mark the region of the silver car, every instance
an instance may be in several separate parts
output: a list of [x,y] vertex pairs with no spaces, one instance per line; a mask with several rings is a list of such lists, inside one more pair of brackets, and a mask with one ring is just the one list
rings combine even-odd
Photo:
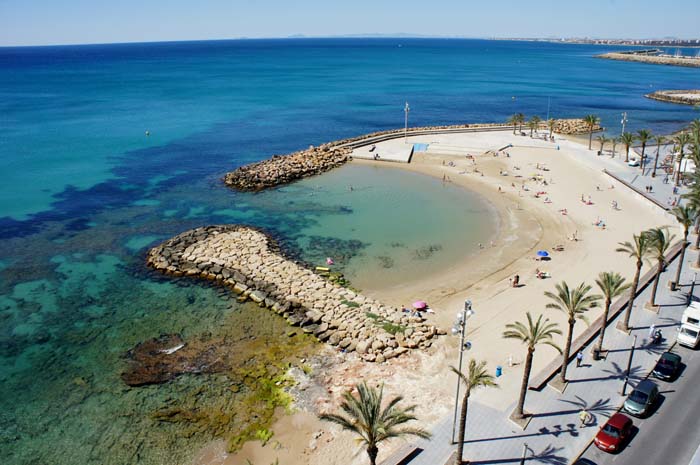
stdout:
[[659,392],[657,385],[652,380],[642,380],[630,394],[622,406],[624,410],[634,416],[641,417],[648,415],[652,407],[658,398]]

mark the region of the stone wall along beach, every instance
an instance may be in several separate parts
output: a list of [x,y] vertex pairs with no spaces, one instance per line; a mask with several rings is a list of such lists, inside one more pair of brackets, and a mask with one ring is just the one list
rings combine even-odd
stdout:
[[285,317],[290,324],[301,326],[305,332],[312,333],[319,339],[348,352],[357,352],[365,361],[380,362],[396,357],[412,349],[429,347],[436,336],[442,333],[435,326],[425,323],[422,318],[410,315],[327,280],[321,276],[282,256],[273,240],[264,233],[248,227],[232,225],[199,228],[185,232],[150,250],[147,259],[148,265],[162,272],[176,276],[189,276],[213,280],[230,288],[244,299],[249,299]]

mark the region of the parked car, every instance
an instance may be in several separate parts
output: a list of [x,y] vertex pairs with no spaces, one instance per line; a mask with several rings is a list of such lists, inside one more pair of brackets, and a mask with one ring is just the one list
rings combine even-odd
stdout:
[[630,158],[628,162],[628,166],[634,167],[638,167],[640,164],[639,160],[636,158]]
[[681,365],[681,356],[671,352],[664,352],[656,364],[652,372],[653,376],[659,379],[666,380],[672,380],[676,378]]
[[641,417],[648,415],[652,407],[658,398],[659,392],[657,385],[652,381],[647,379],[640,382],[630,394],[623,404],[623,409],[634,416]]
[[631,419],[625,415],[620,413],[616,413],[610,418],[597,434],[594,439],[595,445],[601,450],[612,453],[619,452],[630,437],[633,423]]

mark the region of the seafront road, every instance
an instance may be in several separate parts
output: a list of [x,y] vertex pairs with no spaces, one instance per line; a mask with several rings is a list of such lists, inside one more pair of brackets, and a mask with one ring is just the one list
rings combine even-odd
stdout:
[[[590,355],[591,346],[586,347],[583,365],[578,369],[573,361],[568,368],[569,385],[562,395],[547,385],[542,391],[528,391],[525,409],[534,415],[526,429],[522,430],[508,419],[517,399],[508,399],[509,405],[497,409],[480,403],[477,396],[470,401],[465,444],[464,459],[474,464],[517,464],[524,463],[565,465],[570,463],[584,451],[591,454],[595,463],[644,463],[687,464],[700,443],[700,417],[694,407],[699,401],[692,401],[690,391],[700,380],[700,354],[676,347],[688,365],[680,379],[673,383],[661,382],[664,400],[652,417],[645,420],[634,420],[640,431],[627,449],[614,457],[605,457],[588,447],[601,425],[620,408],[625,398],[621,392],[631,345],[636,334],[637,340],[630,376],[631,385],[648,376],[660,354],[675,342],[676,330],[697,272],[690,267],[699,253],[688,248],[679,291],[671,292],[666,284],[675,277],[678,259],[668,266],[661,278],[657,300],[660,305],[658,314],[645,309],[644,304],[650,300],[651,286],[644,289],[636,299],[631,321],[634,330],[628,335],[615,329],[616,321],[624,316],[624,311],[608,325],[605,345],[609,352],[605,360],[593,361]],[[415,443],[424,450],[408,463],[412,465],[444,465],[456,448],[451,442],[452,418],[451,412],[433,428],[433,439]],[[612,160],[582,152],[580,156],[598,168],[626,172],[619,159]],[[672,186],[662,184],[661,176],[647,182],[654,184],[658,200],[664,203]],[[650,345],[648,328],[652,324],[663,331],[665,341],[660,345]],[[581,427],[577,416],[583,407],[593,416],[589,425]],[[694,298],[700,299],[700,284],[694,289]],[[674,220],[669,217],[668,224],[677,232]],[[688,240],[695,241],[692,234]]]
[[697,394],[697,388],[700,384],[700,353],[681,347],[675,347],[673,351],[682,356],[685,367],[680,378],[673,382],[656,381],[663,396],[659,406],[649,418],[639,420],[633,419],[637,431],[627,447],[619,455],[613,455],[600,451],[592,444],[582,455],[598,465],[628,465],[651,464],[685,465],[689,464],[700,443],[700,398]]

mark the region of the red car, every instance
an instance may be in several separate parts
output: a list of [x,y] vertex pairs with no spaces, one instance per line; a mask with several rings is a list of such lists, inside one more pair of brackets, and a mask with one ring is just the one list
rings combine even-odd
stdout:
[[620,413],[616,413],[611,417],[598,433],[594,439],[596,446],[600,449],[607,452],[618,452],[623,446],[629,437],[632,430],[633,421],[625,415]]

